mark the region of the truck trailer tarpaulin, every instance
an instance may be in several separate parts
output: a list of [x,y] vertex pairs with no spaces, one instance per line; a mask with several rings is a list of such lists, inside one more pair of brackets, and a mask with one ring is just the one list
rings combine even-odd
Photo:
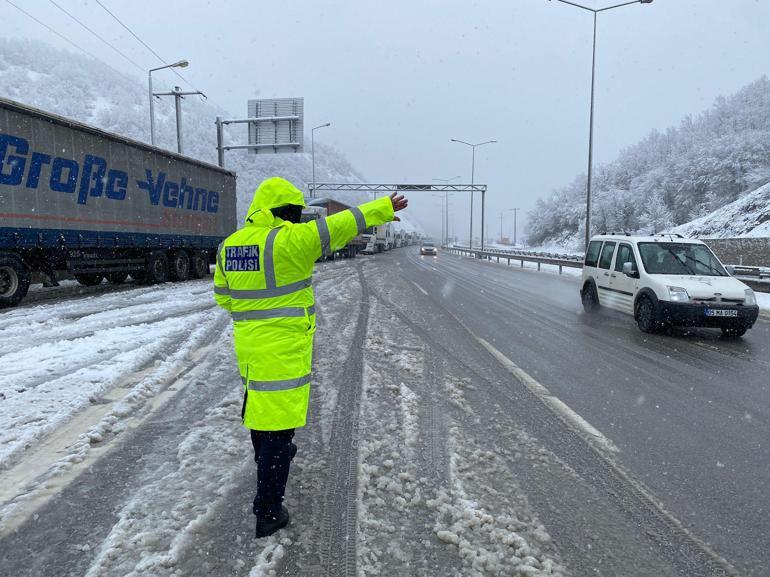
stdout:
[[219,243],[236,228],[235,174],[221,168],[4,99],[0,99],[0,306],[15,305],[26,293],[31,271],[66,270],[84,284],[96,284],[104,279],[121,283],[130,275],[138,282],[161,282],[205,275]]

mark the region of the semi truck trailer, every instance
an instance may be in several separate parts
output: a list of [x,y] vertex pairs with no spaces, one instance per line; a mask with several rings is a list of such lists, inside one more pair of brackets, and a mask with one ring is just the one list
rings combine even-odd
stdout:
[[25,297],[34,271],[50,278],[63,270],[86,286],[103,282],[122,283],[130,276],[139,284],[159,283],[207,276],[219,243],[236,228],[235,174],[224,169],[27,106],[0,97],[0,307],[15,306]]

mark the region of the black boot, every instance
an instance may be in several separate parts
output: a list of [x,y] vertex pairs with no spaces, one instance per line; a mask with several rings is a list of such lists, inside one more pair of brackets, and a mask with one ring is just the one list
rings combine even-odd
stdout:
[[284,507],[282,505],[280,511],[277,516],[269,515],[258,515],[256,522],[256,531],[255,538],[260,538],[269,536],[288,525],[290,518],[289,511]]
[[255,451],[255,461],[257,462],[258,474],[257,493],[254,500],[253,507],[254,514],[258,516],[272,515],[277,518],[280,513],[289,474],[290,464],[298,449],[292,442],[294,429],[281,431],[251,431],[251,436]]

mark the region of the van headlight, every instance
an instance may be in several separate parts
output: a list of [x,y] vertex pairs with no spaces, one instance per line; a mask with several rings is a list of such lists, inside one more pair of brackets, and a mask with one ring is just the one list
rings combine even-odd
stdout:
[[690,298],[688,293],[686,289],[681,287],[668,286],[669,296],[669,300],[672,302],[689,302]]
[[751,288],[745,289],[745,297],[744,304],[747,306],[757,306],[757,301],[756,296],[754,292]]

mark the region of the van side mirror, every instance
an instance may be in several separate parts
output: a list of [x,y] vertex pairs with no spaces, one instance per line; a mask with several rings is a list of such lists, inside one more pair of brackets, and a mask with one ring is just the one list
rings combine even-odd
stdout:
[[735,276],[735,267],[731,265],[726,265],[725,268],[727,272],[730,276]]
[[636,278],[638,275],[637,271],[636,271],[632,262],[624,262],[622,269],[623,274],[627,276]]

